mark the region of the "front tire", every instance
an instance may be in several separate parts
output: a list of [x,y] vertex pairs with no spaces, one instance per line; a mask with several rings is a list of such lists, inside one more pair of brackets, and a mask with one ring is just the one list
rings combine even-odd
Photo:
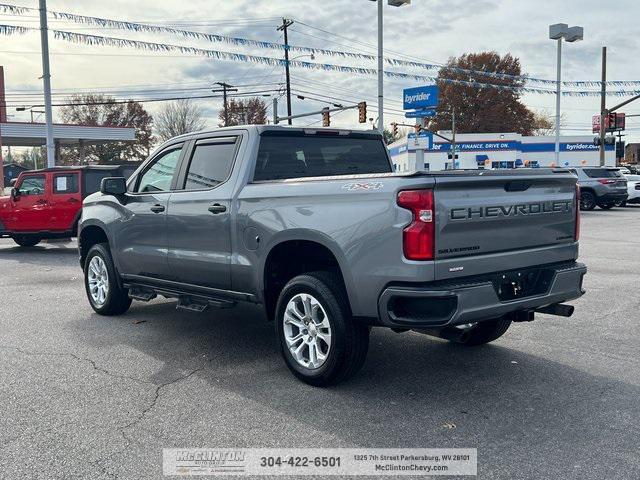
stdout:
[[354,375],[363,365],[368,350],[369,338],[369,326],[355,322],[352,317],[347,297],[339,277],[331,272],[313,272],[295,277],[287,283],[281,292],[276,307],[276,330],[283,357],[287,366],[294,375],[307,384],[322,387],[338,383]]
[[15,243],[22,247],[32,247],[38,244],[41,240],[41,238],[36,236],[30,235],[18,235],[13,237]]
[[84,270],[84,278],[85,288],[90,305],[97,314],[108,316],[124,314],[129,308],[131,304],[131,298],[129,298],[127,290],[119,287],[113,261],[107,244],[96,244],[90,248],[85,261]]
[[468,346],[477,346],[489,343],[501,337],[507,331],[511,324],[511,320],[502,318],[485,321],[479,323],[452,342]]
[[589,191],[581,191],[580,194],[580,209],[589,211],[594,210],[597,204],[595,195]]

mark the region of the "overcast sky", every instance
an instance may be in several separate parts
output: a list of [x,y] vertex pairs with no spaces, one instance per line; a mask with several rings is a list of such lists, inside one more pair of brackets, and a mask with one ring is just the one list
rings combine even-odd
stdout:
[[[555,79],[555,43],[548,39],[548,24],[561,22],[585,27],[585,41],[563,45],[563,80],[598,80],[600,76],[600,48],[608,45],[608,79],[613,80],[640,80],[639,42],[637,38],[640,3],[634,0],[620,0],[614,4],[593,0],[476,0],[413,0],[411,6],[400,8],[385,6],[385,40],[390,56],[404,55],[434,63],[442,63],[452,56],[488,50],[512,54],[520,58],[525,73],[538,78]],[[86,15],[175,26],[179,28],[278,42],[283,40],[276,28],[282,16],[295,20],[289,35],[289,43],[330,49],[375,53],[376,33],[376,5],[368,0],[198,0],[189,2],[173,0],[142,0],[78,1],[48,0],[49,9]],[[130,92],[130,97],[205,95],[207,90],[174,91],[181,88],[203,88],[218,81],[247,86],[244,91],[275,89],[284,79],[284,68],[217,60],[180,54],[147,52],[132,49],[72,44],[51,38],[52,87],[55,93],[94,90],[99,91],[156,89],[162,92]],[[21,90],[41,89],[38,32],[22,36],[0,36],[0,65],[4,65],[10,105],[42,102],[36,97],[26,97]],[[291,73],[294,92],[311,96],[323,95],[346,101],[376,101],[376,77],[295,68]],[[283,51],[242,47],[163,35],[115,30],[52,20],[49,28],[71,31],[275,57],[281,56]],[[591,115],[599,110],[599,98],[562,98],[567,134],[590,134]],[[421,83],[413,80],[387,79],[385,83],[388,113],[384,122],[401,121],[401,89]],[[522,100],[532,109],[554,113],[555,95],[527,94]],[[0,23],[37,27],[37,12],[30,12],[26,18],[0,14]],[[375,68],[375,62],[319,56],[315,61]],[[197,100],[206,110],[210,125],[215,126],[220,99]],[[357,111],[350,111],[334,116],[332,126],[357,126]],[[294,113],[320,109],[327,104],[308,99],[295,100]],[[640,117],[628,119],[629,140],[640,141],[640,121]],[[27,120],[29,115],[10,107],[11,120]],[[37,8],[36,0],[1,1]],[[626,108],[627,114],[640,113],[640,100]],[[152,113],[159,109],[160,103],[146,103]],[[320,117],[300,120],[299,125],[318,121]],[[608,97],[608,105],[619,103],[623,99]],[[433,76],[432,71],[411,71]],[[280,98],[281,112],[284,108],[284,98]],[[372,105],[369,116],[376,114]]]

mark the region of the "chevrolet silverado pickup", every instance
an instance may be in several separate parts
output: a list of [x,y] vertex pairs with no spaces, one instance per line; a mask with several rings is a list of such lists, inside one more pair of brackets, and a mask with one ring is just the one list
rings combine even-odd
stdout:
[[537,312],[570,317],[574,307],[562,303],[580,297],[586,267],[578,262],[579,196],[575,175],[564,169],[521,169],[395,173],[382,137],[377,132],[246,125],[178,136],[160,146],[130,178],[104,178],[99,192],[85,198],[79,229],[79,259],[84,272],[86,293],[92,308],[102,316],[126,313],[132,300],[148,301],[159,295],[177,299],[177,309],[200,312],[208,308],[230,308],[243,301],[260,305],[274,325],[285,364],[300,379],[317,387],[339,382],[354,374],[365,363],[371,327],[388,327],[397,332],[416,331],[470,346],[488,343],[503,335],[513,322],[532,321]]

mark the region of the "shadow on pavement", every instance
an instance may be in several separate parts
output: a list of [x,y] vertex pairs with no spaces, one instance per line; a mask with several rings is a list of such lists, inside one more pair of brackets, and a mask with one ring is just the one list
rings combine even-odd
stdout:
[[[638,471],[637,447],[630,432],[640,415],[640,387],[601,377],[537,356],[497,344],[469,349],[415,333],[398,334],[374,328],[368,358],[362,371],[350,381],[328,389],[312,388],[297,381],[287,370],[278,352],[272,323],[266,323],[257,309],[245,307],[196,315],[174,311],[175,302],[135,303],[127,315],[115,318],[90,317],[71,325],[93,347],[126,346],[162,362],[163,368],[149,379],[158,385],[205,364],[197,376],[212,385],[212,392],[231,392],[301,424],[335,437],[335,446],[390,447],[478,447],[481,473],[520,478],[525,472],[505,465],[535,468],[523,476],[572,478],[580,472],[603,478],[612,472],[605,467],[615,460],[618,471]],[[510,459],[503,466],[483,464],[483,459],[503,457]],[[146,434],[162,435],[161,427],[147,423]],[[297,446],[315,446],[311,436],[306,444]],[[507,335],[517,333],[517,323]],[[288,438],[280,432],[278,441]],[[197,410],[192,420],[197,426]],[[215,445],[225,445],[223,437]]]

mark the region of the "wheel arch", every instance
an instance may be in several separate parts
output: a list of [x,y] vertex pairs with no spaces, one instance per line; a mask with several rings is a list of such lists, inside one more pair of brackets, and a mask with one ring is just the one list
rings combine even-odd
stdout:
[[84,268],[84,264],[88,253],[92,246],[99,243],[107,243],[111,249],[111,243],[105,226],[100,222],[93,222],[89,223],[83,222],[78,228],[78,247],[81,266]]
[[338,245],[328,236],[320,232],[301,230],[291,230],[274,237],[266,250],[257,273],[256,283],[258,287],[258,292],[264,305],[268,318],[272,318],[279,292],[286,282],[297,275],[317,270],[327,270],[334,271],[341,279],[352,310],[357,310],[357,295],[346,259]]

